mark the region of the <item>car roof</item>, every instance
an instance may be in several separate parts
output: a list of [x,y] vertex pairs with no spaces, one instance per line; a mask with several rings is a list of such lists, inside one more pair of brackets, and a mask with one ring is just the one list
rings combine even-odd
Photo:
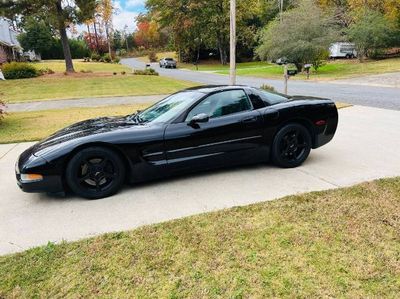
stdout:
[[238,88],[251,88],[253,87],[242,85],[204,85],[202,86],[198,86],[185,89],[185,91],[195,91],[207,94],[210,93],[226,90],[228,90]]

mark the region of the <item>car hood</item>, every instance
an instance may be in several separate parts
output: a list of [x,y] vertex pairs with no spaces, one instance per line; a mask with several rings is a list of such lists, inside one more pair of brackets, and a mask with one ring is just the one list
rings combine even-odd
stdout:
[[36,144],[33,148],[34,153],[38,152],[46,148],[66,142],[75,139],[102,134],[126,128],[137,127],[144,127],[143,125],[139,125],[138,123],[130,120],[126,117],[101,117],[103,118],[98,118],[86,120],[72,125],[61,130],[55,133],[47,138]]

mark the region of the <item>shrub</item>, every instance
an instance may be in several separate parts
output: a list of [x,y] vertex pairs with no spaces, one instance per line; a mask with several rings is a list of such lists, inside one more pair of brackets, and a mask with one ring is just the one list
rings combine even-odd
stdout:
[[99,54],[95,53],[94,52],[91,56],[92,61],[100,61],[101,57]]
[[124,57],[125,56],[127,55],[127,51],[125,49],[121,49],[119,52],[119,55]]
[[109,63],[113,62],[112,61],[112,56],[111,58],[110,54],[106,53],[108,54],[106,54],[102,57],[104,62]]
[[155,70],[151,68],[148,68],[144,70],[134,70],[133,74],[136,75],[151,75],[158,76],[159,74]]
[[6,106],[5,104],[1,99],[0,102],[0,123],[1,121],[4,117],[6,115],[6,111],[5,110]]
[[260,88],[264,90],[272,92],[276,92],[275,88],[272,86],[267,84],[263,84]]
[[40,72],[33,66],[27,63],[13,62],[9,63],[7,63],[2,66],[2,70],[3,74],[6,79],[14,79],[31,78],[36,77],[40,75]]
[[158,60],[157,56],[155,51],[150,51],[148,55],[149,61],[152,62],[157,62]]
[[126,75],[126,72],[124,71],[121,72],[122,75]]
[[52,69],[48,68],[44,68],[42,69],[41,69],[38,71],[40,75],[50,74],[54,74],[55,73]]
[[120,64],[121,58],[119,57],[115,57],[114,60],[114,62],[118,64],[119,62]]

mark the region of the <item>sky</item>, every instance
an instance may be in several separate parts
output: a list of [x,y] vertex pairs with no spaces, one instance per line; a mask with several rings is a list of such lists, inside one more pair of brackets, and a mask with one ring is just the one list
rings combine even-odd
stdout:
[[[136,28],[136,24],[135,20],[138,14],[142,13],[146,11],[145,4],[146,0],[113,0],[114,5],[115,9],[115,12],[113,16],[113,22],[114,30],[118,30],[123,31],[125,26],[128,25],[127,32],[132,33]],[[82,24],[76,26],[77,33],[79,34],[86,31],[86,25]]]
[[145,0],[114,0],[114,4],[116,9],[116,13],[113,17],[113,24],[115,30],[123,30],[126,24],[128,26],[128,31],[133,32],[136,27],[135,20],[136,16],[140,13],[145,12]]

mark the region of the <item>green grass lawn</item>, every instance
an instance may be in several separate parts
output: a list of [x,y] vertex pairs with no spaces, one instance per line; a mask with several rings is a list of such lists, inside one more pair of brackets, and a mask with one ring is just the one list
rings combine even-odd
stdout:
[[400,177],[371,182],[347,188],[290,196],[283,199],[194,216],[125,232],[112,233],[71,243],[54,244],[32,249],[22,253],[0,257],[0,297],[43,298],[51,297],[92,298],[269,298],[397,298],[400,290]]
[[[94,62],[86,63],[79,60],[74,61],[77,73],[70,75],[64,75],[65,66],[63,61],[58,60],[56,61],[45,61],[38,63],[33,63],[37,69],[49,68],[57,72],[52,75],[47,75],[31,79],[27,79],[0,81],[0,98],[7,103],[28,102],[32,101],[60,99],[66,99],[92,97],[119,96],[126,96],[164,94],[172,93],[182,89],[194,86],[196,84],[164,77],[152,76],[135,76],[130,74],[131,70],[124,66],[117,64],[98,63]],[[79,70],[91,71],[92,73],[82,74]],[[121,72],[126,72],[126,75],[122,75]],[[112,75],[115,71],[118,75]]]
[[[107,72],[109,73],[126,71],[128,72],[132,70],[128,67],[120,64],[97,62],[85,62],[81,59],[74,59],[73,61],[74,67],[76,72],[86,71],[97,72]],[[62,60],[44,60],[40,62],[31,63],[38,69],[42,69],[49,68],[57,73],[61,73],[65,72],[65,62]]]
[[11,113],[5,117],[3,121],[0,124],[0,144],[9,143],[32,141],[40,140],[61,129],[76,122],[87,119],[106,116],[125,115],[131,114],[138,110],[142,110],[148,106],[146,103],[141,105],[125,105],[89,108],[71,108],[59,110],[53,110],[26,112]]
[[[363,63],[360,63],[356,60],[338,60],[328,62],[317,71],[319,72],[312,71],[310,79],[313,80],[329,80],[349,78],[374,74],[379,74],[391,72],[400,72],[400,58],[396,58],[394,59],[390,59],[374,61],[367,61]],[[278,65],[265,62],[246,62],[246,63],[237,63],[237,75],[244,76],[250,76],[266,78],[283,78],[283,66]],[[229,74],[229,66],[223,66],[214,62],[215,63],[200,63],[198,67],[200,71],[210,71],[225,75]],[[194,65],[188,64],[179,64],[179,67],[193,70],[197,69]],[[304,74],[299,74],[291,79],[297,79],[306,80],[306,75]]]
[[116,76],[112,76],[91,77],[76,77],[72,76],[58,77],[47,76],[30,79],[11,80],[0,82],[0,97],[8,103],[26,102],[42,100],[65,99],[93,97],[118,96],[150,95],[155,94],[166,94],[175,92],[179,90],[193,86],[193,83],[171,79],[166,77],[150,76],[118,75]]

